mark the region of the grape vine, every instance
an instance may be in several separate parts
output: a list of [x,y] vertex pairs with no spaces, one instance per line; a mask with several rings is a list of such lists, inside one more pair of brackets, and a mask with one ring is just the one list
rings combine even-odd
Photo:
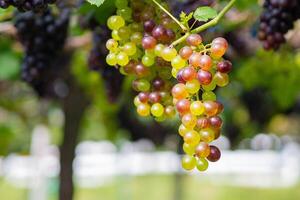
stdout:
[[219,160],[221,155],[220,150],[215,146],[209,144],[220,136],[222,121],[220,115],[223,110],[223,105],[218,101],[214,92],[217,87],[225,87],[229,82],[228,74],[232,68],[231,62],[222,58],[228,47],[227,41],[223,37],[216,38],[210,43],[204,44],[201,37],[198,33],[216,24],[234,4],[235,0],[231,0],[220,13],[215,15],[209,13],[207,18],[212,19],[193,30],[188,23],[192,18],[192,14],[182,13],[180,22],[170,12],[167,4],[163,2],[154,0],[137,1],[131,0],[116,0],[117,14],[108,18],[107,25],[111,32],[112,38],[106,42],[106,48],[110,51],[105,60],[108,64],[119,69],[120,73],[126,75],[135,77],[132,86],[138,94],[133,100],[138,114],[143,117],[152,116],[159,122],[169,118],[173,118],[178,113],[182,122],[178,131],[184,141],[183,149],[186,154],[182,159],[182,165],[184,169],[189,170],[196,168],[200,171],[205,171],[208,167],[208,161],[215,162]]

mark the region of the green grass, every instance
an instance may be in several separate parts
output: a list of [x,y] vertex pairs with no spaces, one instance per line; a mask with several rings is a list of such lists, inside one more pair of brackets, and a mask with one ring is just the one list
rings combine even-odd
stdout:
[[[281,200],[300,200],[300,186],[298,185],[294,187],[288,188],[261,189],[257,188],[227,186],[223,184],[213,184],[206,180],[203,180],[199,177],[187,176],[183,177],[181,182],[173,176],[151,175],[153,176],[123,177],[119,177],[114,180],[108,185],[93,189],[77,189],[75,196],[75,200],[203,200]],[[0,184],[0,200],[26,200],[27,192],[28,191],[16,188],[6,182],[1,181]],[[55,191],[49,192],[49,200],[56,200]],[[175,198],[182,196],[182,198]]]

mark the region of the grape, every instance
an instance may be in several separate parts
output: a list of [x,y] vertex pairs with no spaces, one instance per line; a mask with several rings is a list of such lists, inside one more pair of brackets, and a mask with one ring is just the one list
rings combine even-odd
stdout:
[[212,142],[215,138],[215,135],[213,130],[209,128],[204,129],[200,130],[199,135],[200,133],[201,140],[207,143],[208,143]]
[[121,16],[124,20],[129,21],[131,21],[132,15],[132,9],[128,7],[123,7],[125,8],[119,9],[117,11],[117,15]]
[[144,24],[144,30],[147,32],[152,32],[152,31],[154,28],[156,24],[155,23],[153,20],[147,20],[149,21],[145,21]]
[[134,104],[136,107],[141,104],[143,103],[139,100],[138,96],[137,95],[134,99]]
[[224,60],[226,61],[219,62],[217,65],[217,70],[222,73],[229,73],[232,69],[232,63],[230,61]]
[[149,93],[147,92],[140,92],[138,96],[139,101],[143,103],[147,103],[149,99]]
[[211,49],[211,56],[216,59],[218,59],[222,57],[225,53],[226,51],[226,47],[219,43],[214,43],[216,44],[212,44]]
[[196,165],[196,161],[195,157],[187,155],[185,155],[182,159],[182,167],[186,170],[190,170],[194,169]]
[[198,80],[195,79],[187,82],[186,83],[186,90],[191,94],[195,94],[199,91],[200,87],[200,84]]
[[209,156],[210,154],[210,148],[208,144],[204,142],[200,142],[196,147],[195,149],[195,153],[197,157],[201,158],[205,158]]
[[189,130],[184,136],[184,141],[185,143],[190,145],[193,146],[197,145],[199,143],[200,139],[200,135],[198,134],[199,133],[193,130]]
[[204,101],[203,104],[205,108],[205,114],[208,116],[216,116],[214,115],[218,114],[219,110],[218,110],[219,108],[218,103],[217,103],[214,101]]
[[190,101],[186,99],[183,99],[179,100],[176,104],[176,108],[179,113],[184,114],[189,112],[190,110]]
[[112,30],[117,30],[125,25],[125,20],[120,16],[114,15],[116,16],[113,16],[109,17],[109,18],[107,22],[107,26]]
[[150,106],[147,104],[142,103],[138,105],[137,108],[137,113],[141,116],[146,117],[144,116],[149,116],[150,114]]
[[145,91],[149,91],[150,87],[150,85],[149,81],[145,80],[146,79],[142,79],[138,81],[137,89],[140,91],[147,92]]
[[128,1],[126,0],[117,0],[115,1],[115,5],[118,9],[122,9],[127,7],[128,3]]
[[188,95],[188,91],[187,93],[186,86],[184,84],[180,83],[178,84],[176,84],[172,89],[172,94],[174,98],[179,99],[183,99],[187,97]]
[[219,38],[215,38],[212,42],[212,45],[219,44],[225,48],[226,50],[228,48],[228,44],[227,40],[221,37],[217,37]]
[[205,91],[207,92],[203,92],[202,97],[203,100],[205,101],[209,100],[214,101],[216,100],[216,94],[214,92],[210,91]]
[[142,59],[142,64],[143,62],[144,66],[150,67],[151,66],[155,63],[155,61],[154,57],[146,55],[144,55]]
[[202,39],[200,35],[198,34],[191,34],[191,35],[187,37],[186,41],[188,45],[193,46],[197,46],[201,44],[202,43]]
[[187,67],[183,69],[182,76],[183,80],[188,81],[194,80],[197,76],[197,74],[196,70],[192,67]]
[[203,171],[207,170],[209,164],[205,158],[199,158],[197,161],[196,166],[199,171]]
[[207,158],[209,161],[214,162],[218,161],[220,159],[221,155],[221,153],[219,149],[215,146],[211,145],[210,148],[210,154]]
[[159,92],[151,92],[149,95],[149,101],[152,103],[156,103],[160,102],[161,98],[161,97]]
[[205,85],[209,85],[212,81],[212,74],[210,72],[206,71],[205,71],[201,69],[201,70],[198,71],[197,77],[200,83],[200,84]]
[[130,38],[131,42],[135,43],[136,44],[141,44],[142,42],[143,37],[141,33],[140,32],[136,32],[132,34]]
[[117,58],[116,54],[112,53],[108,54],[106,58],[106,61],[109,65],[113,66],[117,64]]
[[216,72],[216,74],[214,76],[214,80],[218,86],[223,87],[227,85],[228,85],[229,81],[229,79],[228,74],[224,73]]
[[148,75],[149,75],[150,71],[149,72],[149,68],[145,67],[143,64],[139,63],[140,64],[136,64],[134,67],[134,70],[135,74],[139,77],[144,77]]
[[182,118],[182,124],[186,127],[190,129],[192,129],[196,126],[197,122],[197,120],[196,116],[190,113],[185,114]]
[[175,108],[172,106],[168,106],[166,107],[165,108],[165,113],[167,117],[171,118],[175,116],[176,114]]
[[106,43],[106,48],[111,51],[115,51],[118,47],[118,42],[113,39],[109,39]]
[[113,39],[115,40],[119,40],[117,41],[121,40],[121,39],[118,34],[118,31],[117,30],[113,30],[111,34]]
[[165,86],[164,80],[162,80],[162,79],[158,77],[156,78],[152,81],[153,88],[156,90],[160,90],[163,89],[164,85]]
[[212,116],[214,117],[210,117],[209,120],[210,123],[212,127],[220,129],[218,128],[221,128],[222,124],[223,123],[221,118],[218,116]]
[[191,113],[194,115],[198,116],[203,114],[205,110],[205,108],[202,102],[200,101],[193,101],[195,102],[191,103],[190,108]]
[[125,53],[129,56],[133,56],[136,52],[137,51],[136,46],[134,43],[130,42],[126,43],[123,47],[123,49],[124,53]]
[[195,151],[195,147],[185,143],[183,144],[183,148],[184,152],[188,155],[192,155],[190,156],[194,155]]
[[142,40],[142,45],[144,49],[151,49],[155,48],[156,44],[156,39],[154,37],[150,36],[145,36]]
[[185,46],[181,48],[179,54],[183,59],[188,60],[193,53],[193,52],[192,48],[188,46]]
[[164,107],[159,103],[156,103],[152,105],[151,110],[151,114],[156,117],[159,117],[163,115],[164,111]]
[[162,50],[161,55],[164,60],[171,62],[170,61],[177,56],[177,52],[175,48],[170,47],[166,47]]
[[172,67],[177,68],[175,69],[180,69],[184,67],[185,65],[186,67],[186,62],[185,60],[180,57],[182,56],[177,55],[176,57],[172,59],[171,63]]
[[209,127],[210,126],[210,122],[208,118],[204,117],[201,117],[197,119],[197,128],[200,129],[204,129]]
[[200,62],[201,54],[199,53],[193,53],[189,58],[189,64],[196,68],[199,67],[200,67],[201,63]]
[[161,56],[161,53],[164,48],[164,45],[162,44],[158,44],[155,46],[155,50],[153,51],[155,51],[155,55],[157,56]]
[[163,41],[165,40],[167,36],[167,33],[166,29],[161,25],[157,25],[159,26],[155,26],[152,31],[152,36],[159,41]]
[[131,34],[131,29],[128,27],[125,26],[118,29],[118,36],[119,36],[121,40],[128,40],[130,38]]
[[211,69],[212,65],[212,58],[211,60],[210,56],[206,55],[203,55],[200,57],[199,64],[202,70],[209,71]]
[[178,129],[179,134],[183,137],[184,137],[184,135],[190,130],[187,128],[182,124],[181,124]]
[[127,54],[124,52],[120,52],[117,56],[116,58],[118,65],[123,66],[127,65],[129,63],[129,59]]

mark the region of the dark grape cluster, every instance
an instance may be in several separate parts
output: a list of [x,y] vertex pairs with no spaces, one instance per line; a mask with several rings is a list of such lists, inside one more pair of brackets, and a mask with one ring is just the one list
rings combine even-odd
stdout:
[[56,2],[56,0],[0,0],[0,7],[5,9],[6,8],[10,7],[8,6],[13,6],[17,8],[20,12],[29,11],[39,12],[47,9],[48,5],[48,4],[52,4]]
[[299,19],[300,15],[300,0],[266,0],[264,3],[264,9],[261,15],[258,36],[258,38],[262,41],[264,49],[268,50],[273,49],[278,49],[281,44],[285,42],[284,34],[288,33],[288,30],[292,29],[295,20]]
[[110,36],[110,32],[107,28],[106,26],[101,26],[97,25],[99,26],[94,27],[93,36],[93,47],[90,53],[88,62],[90,69],[95,71],[99,71],[104,81],[105,89],[106,87],[106,92],[110,102],[112,102],[116,101],[119,96],[121,92],[122,86],[122,84],[124,77],[120,74],[118,69],[113,67],[108,67],[106,62],[105,60],[107,52],[108,52],[105,46],[106,39],[107,40]]
[[[17,34],[20,41],[24,47],[25,54],[22,65],[22,79],[29,83],[36,89],[40,88],[40,84],[45,81],[45,76],[47,76],[48,70],[53,67],[54,60],[62,50],[64,45],[67,34],[69,18],[69,9],[62,10],[60,14],[56,16],[49,8],[45,12],[41,13],[35,13],[31,11],[24,13],[18,13],[16,16],[15,26],[17,30]],[[43,91],[38,91],[36,92],[40,93]]]

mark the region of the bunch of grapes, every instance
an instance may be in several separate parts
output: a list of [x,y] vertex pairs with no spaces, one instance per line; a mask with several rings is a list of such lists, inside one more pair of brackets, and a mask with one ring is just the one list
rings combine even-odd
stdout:
[[263,44],[264,49],[268,50],[273,49],[275,50],[279,48],[281,44],[285,42],[284,36],[289,30],[293,28],[294,21],[300,18],[300,0],[266,0],[264,3],[264,9],[261,15],[258,36],[259,40],[261,40]]
[[48,6],[48,4],[52,4],[56,2],[56,0],[0,0],[0,7],[5,9],[6,8],[10,7],[8,6],[13,6],[17,8],[20,12],[29,11],[40,12],[46,10]]
[[43,91],[38,89],[47,80],[47,75],[51,68],[54,68],[53,63],[58,54],[61,52],[64,45],[67,34],[69,18],[69,10],[65,9],[57,16],[49,9],[42,13],[35,13],[31,11],[24,13],[17,13],[16,18],[15,26],[17,30],[17,34],[20,41],[24,47],[25,54],[22,66],[22,79],[29,83],[36,89],[40,95]]
[[[222,119],[218,116],[223,110],[223,105],[216,100],[216,96],[213,91],[217,86],[222,87],[226,86],[229,82],[228,74],[231,70],[232,64],[228,61],[222,58],[228,47],[227,41],[223,38],[216,38],[209,44],[204,45],[201,36],[197,34],[190,34],[187,38],[184,45],[179,45],[178,49],[171,44],[181,36],[180,31],[176,24],[164,13],[147,1],[125,1],[117,0],[116,5],[118,9],[116,15],[110,17],[107,22],[108,27],[112,30],[112,38],[107,41],[106,46],[109,51],[105,61],[110,65],[118,67],[121,73],[125,75],[133,76],[134,80],[132,84],[133,88],[138,93],[134,100],[134,103],[140,116],[152,116],[158,121],[162,121],[168,118],[172,118],[178,113],[182,123],[179,128],[179,134],[183,137],[184,141],[183,149],[186,154],[182,160],[182,165],[185,170],[193,170],[196,166],[199,171],[207,170],[208,164],[208,160],[212,162],[219,160],[220,156],[220,150],[215,146],[208,144],[220,136],[220,132],[222,124]],[[167,5],[161,4],[167,9]]]

